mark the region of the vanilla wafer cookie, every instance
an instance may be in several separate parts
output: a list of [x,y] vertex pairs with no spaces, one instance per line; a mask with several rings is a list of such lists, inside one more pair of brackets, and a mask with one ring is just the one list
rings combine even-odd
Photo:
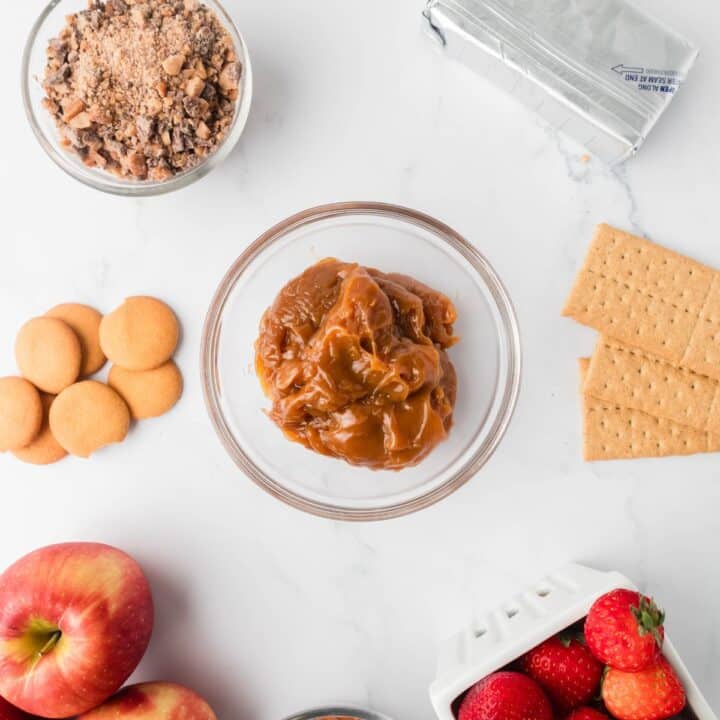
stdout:
[[720,382],[686,369],[676,367],[656,356],[601,336],[591,360],[584,387],[584,393],[601,400],[628,408],[639,410],[656,417],[668,419],[691,428],[720,435]]
[[720,451],[720,437],[686,427],[662,418],[657,418],[637,410],[600,400],[583,393],[590,359],[579,359],[583,427],[583,454],[586,461],[647,458],[687,455]]
[[684,367],[720,381],[720,275],[710,268],[645,240],[606,225],[601,225],[597,229],[592,245],[562,313],[608,336],[661,357],[676,366]]

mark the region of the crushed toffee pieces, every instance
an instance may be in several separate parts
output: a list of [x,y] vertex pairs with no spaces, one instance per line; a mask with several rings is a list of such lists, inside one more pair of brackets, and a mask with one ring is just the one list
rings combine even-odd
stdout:
[[47,45],[48,62],[42,83],[46,94],[43,104],[56,120],[63,146],[79,155],[87,166],[100,168],[126,179],[163,181],[199,165],[221,145],[231,127],[240,90],[243,69],[230,36],[213,11],[195,0],[89,0],[88,9],[67,17],[64,29]]

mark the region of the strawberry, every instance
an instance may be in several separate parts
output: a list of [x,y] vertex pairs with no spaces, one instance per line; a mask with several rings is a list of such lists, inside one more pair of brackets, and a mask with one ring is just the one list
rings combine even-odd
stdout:
[[514,672],[498,672],[483,679],[470,689],[462,700],[458,714],[458,720],[553,720],[553,712],[549,701],[540,687],[534,680],[520,673]]
[[606,672],[602,688],[602,697],[609,712],[619,720],[664,720],[680,712],[685,707],[686,697],[682,684],[667,660],[661,654],[647,669],[634,673],[630,673],[610,668]]
[[589,707],[580,707],[571,712],[567,717],[566,720],[609,720],[607,715],[599,711]]
[[520,667],[528,675],[538,682],[555,704],[562,710],[566,711],[587,703],[598,694],[603,671],[603,666],[579,640],[571,635],[564,634],[549,639],[525,655],[521,660]]
[[651,664],[660,653],[664,637],[664,614],[651,599],[631,590],[615,590],[599,598],[592,606],[585,621],[584,632],[588,647],[598,660],[616,669],[628,672],[636,672],[642,670]]

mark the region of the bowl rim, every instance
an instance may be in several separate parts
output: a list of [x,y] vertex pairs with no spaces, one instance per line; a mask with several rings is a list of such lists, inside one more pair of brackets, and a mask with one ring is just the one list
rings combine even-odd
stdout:
[[350,705],[333,705],[331,706],[313,708],[290,716],[285,720],[320,720],[326,717],[355,717],[359,720],[390,720],[389,717],[376,711],[368,710]]
[[[491,458],[504,436],[513,417],[521,387],[522,355],[520,332],[516,313],[508,292],[489,261],[466,239],[447,225],[427,214],[399,205],[378,202],[354,201],[325,204],[299,212],[273,226],[252,243],[234,262],[224,276],[213,297],[203,326],[200,355],[201,380],[206,407],[215,430],[222,444],[235,463],[254,483],[277,499],[295,508],[320,517],[345,521],[377,521],[401,517],[434,505],[467,483]],[[276,241],[297,228],[334,217],[351,214],[388,216],[423,227],[435,234],[463,256],[480,276],[491,295],[505,331],[507,352],[507,378],[497,414],[486,438],[460,470],[436,488],[413,499],[372,508],[353,508],[310,499],[294,493],[268,476],[251,460],[234,437],[226,421],[219,402],[218,342],[222,328],[225,305],[237,281],[258,256]]]
[[246,41],[230,14],[220,0],[200,0],[214,5],[210,8],[218,14],[221,22],[231,34],[241,56],[243,77],[242,91],[237,100],[232,124],[220,146],[197,166],[164,181],[126,181],[107,172],[107,181],[99,174],[95,176],[82,174],[69,159],[67,154],[57,149],[46,135],[37,116],[31,95],[31,83],[34,77],[30,65],[32,53],[39,39],[40,30],[51,13],[67,0],[50,0],[33,24],[23,49],[21,64],[21,92],[26,117],[37,140],[51,160],[67,175],[86,186],[108,194],[133,198],[160,196],[185,188],[206,176],[229,156],[241,137],[247,124],[253,97],[253,75],[250,54]]

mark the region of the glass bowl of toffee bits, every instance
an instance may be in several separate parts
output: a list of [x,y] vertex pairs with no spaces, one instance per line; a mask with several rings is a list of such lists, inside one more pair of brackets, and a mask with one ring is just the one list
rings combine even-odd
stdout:
[[32,29],[23,57],[23,95],[26,112],[36,137],[53,161],[74,178],[91,187],[118,195],[147,196],[169,192],[186,186],[207,174],[229,154],[244,130],[253,94],[251,68],[246,45],[228,13],[214,0],[53,0],[45,9]]

